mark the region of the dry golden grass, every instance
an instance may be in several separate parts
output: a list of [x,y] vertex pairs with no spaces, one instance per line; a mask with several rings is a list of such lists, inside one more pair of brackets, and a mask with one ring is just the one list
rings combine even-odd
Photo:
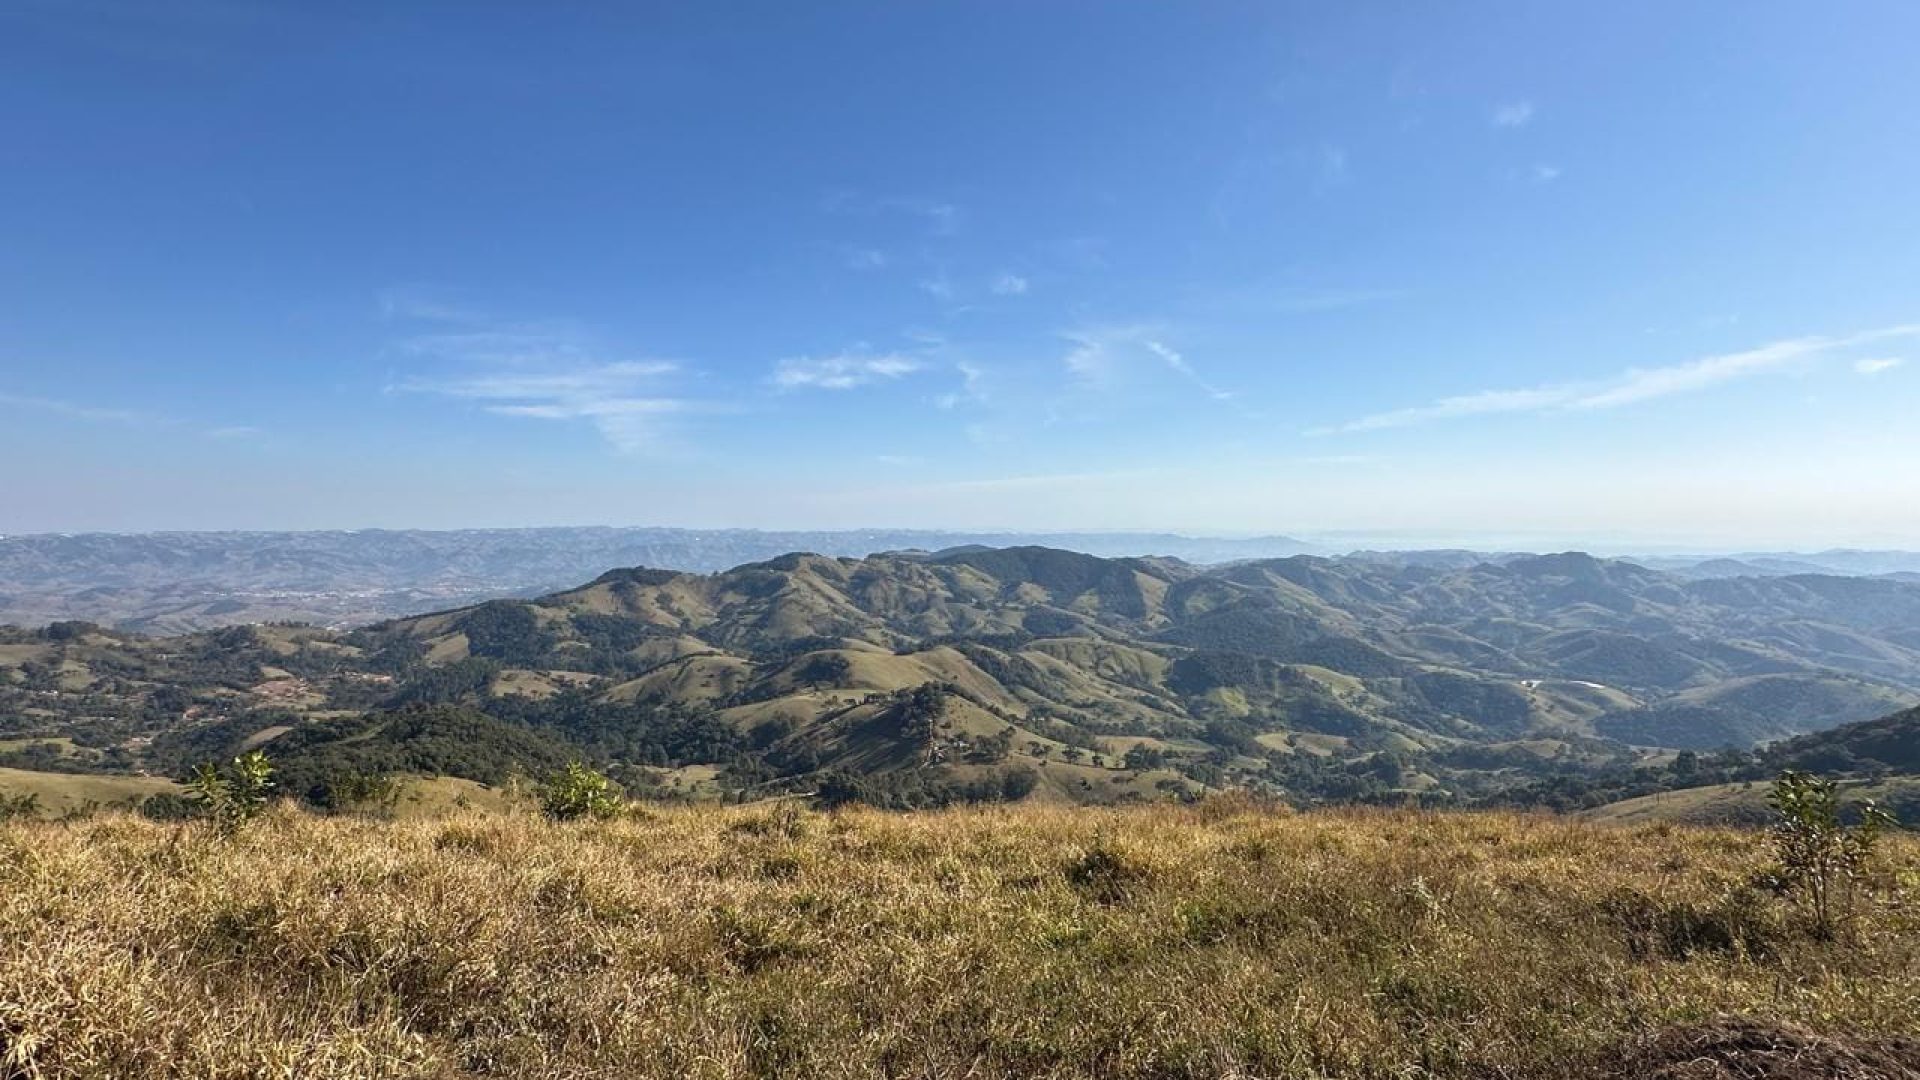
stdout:
[[1824,1033],[1920,1035],[1920,843],[1890,839],[1855,930],[1833,944],[1812,940],[1786,903],[1747,886],[1765,858],[1754,834],[1662,827],[1611,829],[1548,817],[1350,813],[1289,816],[1237,801],[1191,809],[992,808],[910,816],[771,808],[650,810],[620,822],[564,825],[507,814],[386,823],[276,811],[234,839],[127,817],[0,826],[0,1077],[1256,1077],[1569,1076],[1618,1058],[1623,1046],[1663,1029],[1732,1014]]

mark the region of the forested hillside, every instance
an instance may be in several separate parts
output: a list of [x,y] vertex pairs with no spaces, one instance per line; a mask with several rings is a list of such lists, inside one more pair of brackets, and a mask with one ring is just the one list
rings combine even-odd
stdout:
[[1893,581],[1804,576],[1686,580],[1628,563],[1568,554],[1474,563],[1296,557],[1203,569],[1169,558],[1104,559],[1056,549],[1024,547],[848,558],[795,554],[710,575],[647,569],[611,570],[584,586],[532,600],[493,601],[348,632],[275,624],[151,639],[77,622],[0,634],[0,765],[47,772],[180,775],[195,762],[260,747],[283,762],[293,792],[320,801],[359,774],[443,774],[491,784],[577,757],[610,768],[635,791],[688,798],[807,791],[892,806],[1026,797],[1086,803],[1187,797],[1214,787],[1270,789],[1298,802],[1415,799],[1441,805],[1512,799],[1578,804],[1686,781],[1699,769],[1755,768],[1751,747],[1889,714],[1920,699],[1920,586]]

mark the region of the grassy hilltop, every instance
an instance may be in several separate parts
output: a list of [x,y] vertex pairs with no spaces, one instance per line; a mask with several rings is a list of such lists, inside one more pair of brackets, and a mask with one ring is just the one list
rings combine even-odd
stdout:
[[[110,814],[66,824],[17,821],[0,826],[0,1077],[1252,1077],[1905,1076],[1920,1065],[1920,843],[1900,834],[1884,842],[1852,930],[1818,941],[1790,903],[1753,885],[1768,856],[1756,834],[1680,827],[1610,828],[1544,816],[1339,811],[1293,815],[1236,797],[1187,807],[992,807],[909,815],[773,807],[652,809],[609,823],[553,825],[528,815],[474,814],[392,823],[278,810],[227,841],[208,830]],[[1794,1071],[1738,1072],[1756,1062]]]

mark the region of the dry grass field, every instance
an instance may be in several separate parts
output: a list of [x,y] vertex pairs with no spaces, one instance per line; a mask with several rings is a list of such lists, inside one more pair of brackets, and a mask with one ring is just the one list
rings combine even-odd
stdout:
[[646,809],[609,823],[553,824],[521,813],[385,822],[277,810],[228,841],[203,826],[157,824],[126,815],[0,825],[0,1077],[684,1077],[973,1078],[1779,1076],[1901,1077],[1920,1067],[1920,842],[1890,837],[1840,939],[1816,940],[1791,902],[1752,884],[1768,858],[1759,834],[1665,826],[1607,827],[1552,817],[1372,812],[1290,815],[1239,799],[1188,807],[967,809],[911,816],[774,807]]

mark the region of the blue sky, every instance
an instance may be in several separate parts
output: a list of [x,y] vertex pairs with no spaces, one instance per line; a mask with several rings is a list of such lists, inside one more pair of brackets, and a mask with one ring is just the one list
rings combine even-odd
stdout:
[[1740,546],[1920,543],[1920,68],[1913,3],[1414,3],[326,4],[0,0],[0,446],[11,466],[0,531],[568,524],[1073,528],[1331,534],[1386,542]]

